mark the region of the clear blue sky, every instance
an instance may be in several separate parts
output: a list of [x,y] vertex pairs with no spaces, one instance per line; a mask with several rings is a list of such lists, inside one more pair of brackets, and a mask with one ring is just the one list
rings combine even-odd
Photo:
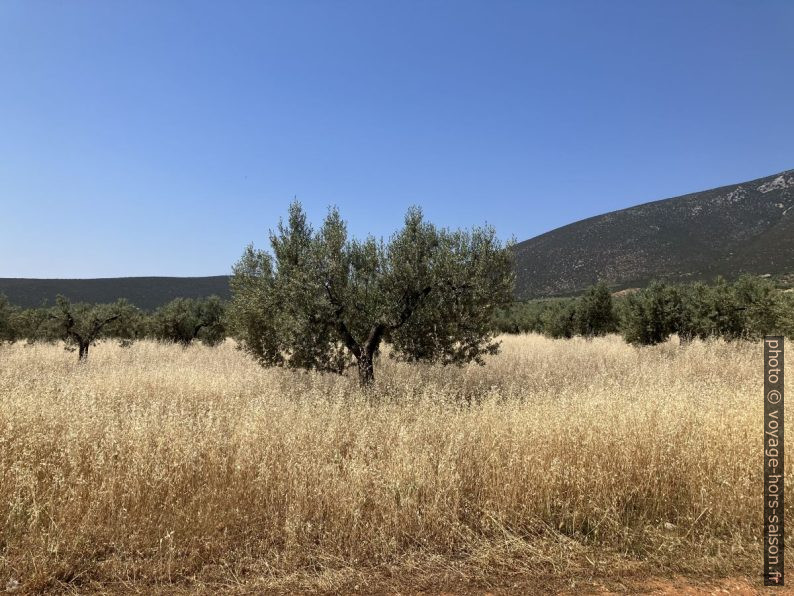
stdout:
[[758,177],[794,167],[794,1],[714,1],[440,2],[330,1],[79,1],[3,0],[0,13],[0,277],[80,277],[225,274],[250,240],[264,248],[268,232],[296,195],[318,224],[330,204],[338,205],[355,235],[388,235],[397,228],[408,205],[419,204],[436,224],[454,227],[490,222],[504,238],[524,239],[581,218],[651,200]]

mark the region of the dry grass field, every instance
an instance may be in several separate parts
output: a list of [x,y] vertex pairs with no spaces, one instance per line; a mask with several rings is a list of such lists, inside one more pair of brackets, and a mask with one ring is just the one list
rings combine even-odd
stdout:
[[[596,590],[605,582],[615,590],[641,577],[747,577],[760,581],[762,518],[762,344],[693,343],[680,348],[675,341],[652,348],[633,348],[616,337],[588,341],[505,336],[502,353],[484,367],[444,368],[404,365],[382,357],[375,392],[364,394],[352,378],[262,369],[228,342],[219,348],[181,348],[144,342],[125,349],[109,342],[96,347],[84,366],[59,346],[0,345],[0,589],[13,579],[22,591],[205,592],[340,592],[495,591]],[[794,371],[787,366],[788,395]]]

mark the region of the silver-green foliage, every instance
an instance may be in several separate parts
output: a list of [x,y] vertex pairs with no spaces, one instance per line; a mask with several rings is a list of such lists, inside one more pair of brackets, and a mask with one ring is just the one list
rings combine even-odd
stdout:
[[666,341],[673,334],[677,334],[684,342],[696,338],[705,339],[719,337],[727,340],[758,339],[768,334],[784,334],[789,335],[793,332],[791,300],[787,294],[779,290],[768,280],[746,275],[731,283],[719,277],[712,286],[697,282],[690,285],[674,285],[661,282],[653,282],[646,288],[629,296],[622,304],[622,332],[628,342],[640,345],[651,345]]
[[14,321],[17,311],[9,302],[5,295],[0,294],[0,343],[7,342],[14,342],[17,337]]
[[199,340],[206,345],[213,346],[222,342],[226,336],[226,331],[223,323],[224,313],[224,306],[220,298],[215,295],[204,299],[177,298],[157,310],[152,317],[150,324],[153,336],[160,341],[178,343],[186,347],[195,340]]
[[56,299],[56,305],[46,313],[46,318],[37,330],[37,335],[42,339],[59,339],[65,342],[67,349],[78,349],[78,359],[82,361],[88,358],[89,348],[103,338],[114,338],[130,341],[135,339],[135,331],[131,324],[139,314],[139,310],[124,299],[120,299],[112,304],[73,303],[59,294]]
[[512,300],[513,277],[511,255],[488,226],[467,231],[439,229],[425,220],[417,207],[408,211],[403,228],[386,242],[370,237],[363,240],[349,239],[346,226],[336,209],[330,210],[320,230],[314,231],[299,203],[291,204],[288,218],[270,236],[271,253],[249,246],[235,266],[231,283],[233,298],[227,314],[233,331],[243,347],[264,365],[341,372],[356,363],[362,383],[372,382],[374,360],[384,342],[391,344],[393,357],[409,361],[437,362],[442,364],[483,363],[484,355],[496,353],[499,345],[491,332],[491,317],[494,309]]

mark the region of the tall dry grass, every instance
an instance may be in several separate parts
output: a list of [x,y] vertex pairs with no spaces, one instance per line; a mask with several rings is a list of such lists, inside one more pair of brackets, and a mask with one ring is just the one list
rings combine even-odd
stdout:
[[762,502],[762,360],[760,344],[696,343],[636,349],[616,338],[555,341],[536,336],[504,337],[503,352],[484,367],[436,368],[381,361],[376,391],[362,394],[354,379],[262,369],[228,343],[218,348],[180,348],[145,342],[126,349],[108,343],[95,348],[85,366],[57,346],[0,346],[0,588],[12,577],[26,590],[95,588],[140,590],[193,589],[372,591],[383,586],[423,587],[437,581],[496,581],[535,577],[540,581],[625,573],[754,573],[760,561]]

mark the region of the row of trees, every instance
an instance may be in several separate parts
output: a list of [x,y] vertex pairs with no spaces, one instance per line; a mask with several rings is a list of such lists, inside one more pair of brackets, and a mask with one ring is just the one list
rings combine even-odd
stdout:
[[188,345],[197,339],[212,346],[229,335],[262,365],[342,373],[354,366],[363,385],[372,384],[376,359],[384,343],[391,345],[390,356],[405,361],[447,364],[482,363],[484,356],[498,352],[497,332],[537,331],[554,337],[597,336],[619,331],[632,344],[651,345],[677,334],[685,341],[698,337],[752,338],[771,333],[792,333],[792,299],[762,279],[745,277],[734,283],[672,285],[658,282],[616,301],[605,284],[598,284],[576,299],[540,301],[511,305],[514,279],[511,252],[488,226],[467,231],[441,229],[426,221],[418,208],[409,209],[402,228],[387,241],[369,237],[363,240],[349,239],[346,224],[332,208],[319,229],[313,229],[299,203],[290,206],[288,218],[270,236],[270,252],[249,246],[234,268],[231,283],[233,298],[226,308],[217,297],[204,300],[177,299],[148,316],[123,300],[111,305],[72,304],[60,296],[53,308],[19,310],[0,300],[0,340],[64,340],[84,361],[92,344],[103,338],[116,338],[125,343],[142,337]]
[[262,365],[342,373],[354,366],[363,385],[373,383],[376,358],[384,344],[391,345],[390,356],[406,361],[448,364],[484,363],[484,357],[499,350],[492,318],[495,309],[511,303],[514,277],[511,254],[490,227],[475,228],[470,231],[441,229],[426,221],[418,208],[409,209],[402,228],[387,241],[369,237],[363,240],[349,238],[346,225],[336,209],[331,209],[318,231],[312,228],[299,202],[290,206],[288,218],[270,236],[270,252],[248,247],[235,267],[231,281],[233,297],[226,310],[216,298],[203,301],[176,300],[149,317],[122,300],[112,305],[71,304],[60,296],[55,308],[14,311],[5,304],[0,325],[5,325],[5,339],[62,340],[79,350],[79,359],[85,359],[92,344],[102,338],[117,338],[125,342],[146,336],[187,345],[196,339],[212,344],[229,334]]
[[[440,304],[435,313],[423,311],[425,320],[439,319],[426,328],[407,328],[405,334],[393,333],[395,329],[368,329],[358,321],[358,315],[349,323],[356,333],[351,342],[369,368],[378,348],[373,341],[379,336],[395,343],[397,357],[407,360],[439,361],[446,364],[481,359],[483,354],[493,353],[496,345],[490,333],[540,332],[554,338],[591,337],[620,332],[630,344],[651,345],[664,342],[675,333],[685,342],[695,338],[756,339],[766,334],[794,335],[794,293],[781,292],[766,280],[745,276],[732,284],[720,279],[713,284],[678,285],[654,282],[644,289],[615,299],[605,284],[596,284],[578,298],[542,300],[513,304],[495,311],[491,318],[463,316],[459,313],[445,313],[456,320],[454,332],[474,338],[468,342],[453,342],[454,333],[443,331]],[[0,294],[0,341],[52,342],[61,340],[84,361],[92,344],[102,339],[115,339],[126,345],[137,339],[152,339],[187,346],[196,341],[213,347],[231,334],[262,364],[342,372],[354,362],[355,353],[340,342],[333,343],[334,330],[327,321],[321,324],[314,307],[289,294],[307,287],[279,280],[286,288],[275,289],[275,274],[264,265],[269,257],[249,247],[236,269],[232,284],[237,298],[228,308],[217,296],[201,300],[177,298],[149,315],[123,300],[110,304],[71,303],[60,295],[52,308],[17,309]],[[349,295],[349,309],[358,313],[365,302]],[[366,337],[359,345],[357,337]]]
[[732,283],[719,278],[714,283],[674,284],[653,282],[643,289],[614,299],[605,283],[596,284],[578,298],[540,300],[515,304],[496,313],[494,324],[499,331],[508,333],[535,332],[558,338],[569,338],[575,336],[591,337],[618,332],[630,343],[637,345],[652,345],[665,341],[675,333],[685,342],[696,338],[755,339],[767,334],[794,335],[794,294],[777,289],[770,281],[757,277],[745,276]]
[[794,331],[794,295],[776,289],[768,280],[745,276],[731,284],[720,278],[713,286],[699,283],[689,285],[672,285],[655,282],[639,292],[629,295],[622,306],[623,334],[627,341],[637,344],[650,345],[666,341],[672,334],[676,334],[684,341],[700,338],[721,337],[728,340],[745,339],[756,339],[769,334],[793,335]]
[[58,296],[54,307],[21,309],[12,306],[4,296],[0,295],[0,341],[12,342],[24,339],[30,343],[64,341],[68,349],[77,351],[79,360],[87,360],[90,347],[101,339],[116,339],[126,345],[135,340],[146,338],[175,343],[185,346],[197,340],[209,345],[214,345],[224,340],[227,333],[224,320],[224,305],[219,298],[196,299],[178,298],[150,314],[144,312],[123,299],[111,304],[72,303],[63,296]]

